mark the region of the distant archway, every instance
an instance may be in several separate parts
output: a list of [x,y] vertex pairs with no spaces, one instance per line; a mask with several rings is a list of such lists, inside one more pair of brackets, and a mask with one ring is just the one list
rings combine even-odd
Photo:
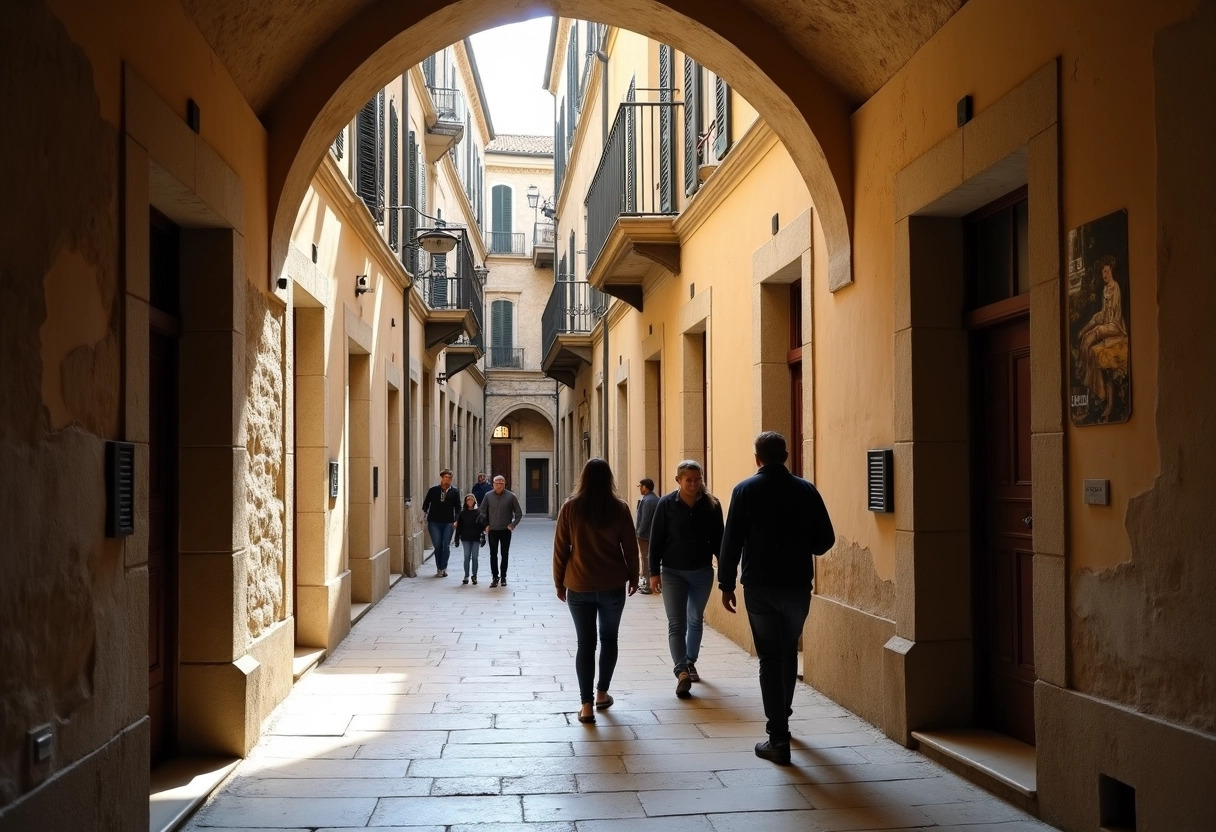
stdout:
[[849,102],[786,41],[781,32],[743,5],[727,0],[554,0],[525,8],[507,7],[498,0],[421,0],[407,4],[396,0],[374,0],[311,53],[299,72],[272,100],[262,116],[268,131],[268,194],[271,211],[270,281],[273,286],[285,263],[292,225],[312,176],[336,134],[388,79],[433,53],[478,31],[544,14],[602,22],[632,30],[691,54],[729,83],[750,102],[781,139],[803,177],[822,223],[828,259],[830,287],[849,282],[851,266],[852,148]]

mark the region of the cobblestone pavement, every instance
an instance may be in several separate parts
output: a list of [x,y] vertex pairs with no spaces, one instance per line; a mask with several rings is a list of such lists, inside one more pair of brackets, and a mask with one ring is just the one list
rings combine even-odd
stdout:
[[622,624],[620,657],[612,687],[616,705],[598,713],[595,726],[577,723],[578,696],[573,664],[575,634],[567,609],[554,595],[550,568],[553,521],[528,516],[515,533],[508,587],[490,588],[488,548],[481,549],[478,586],[461,584],[461,556],[453,552],[447,578],[436,577],[429,559],[416,578],[401,580],[327,660],[300,681],[273,715],[259,744],[187,826],[188,830],[402,828],[423,832],[744,832],[947,828],[952,832],[1028,832],[1052,829],[886,737],[811,688],[800,684],[793,706],[793,766],[780,767],[757,758],[751,749],[764,735],[755,659],[721,635],[707,628],[691,700],[677,699],[666,646],[666,623],[660,596],[636,595],[628,601]]

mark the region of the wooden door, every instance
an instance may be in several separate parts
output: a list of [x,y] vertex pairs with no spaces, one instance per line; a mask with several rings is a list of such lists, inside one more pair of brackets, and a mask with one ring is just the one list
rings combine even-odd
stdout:
[[549,509],[549,463],[547,459],[528,459],[526,464],[525,504],[524,509],[526,513],[547,514]]
[[174,752],[176,712],[177,613],[178,393],[178,337],[181,329],[177,314],[178,231],[168,220],[154,214],[151,225],[151,292],[149,356],[148,568],[149,590],[148,621],[149,713],[151,734],[151,763],[153,767]]
[[512,490],[512,446],[508,444],[491,444],[491,460],[490,481],[492,482],[494,477],[501,475],[505,478],[507,490]]
[[1033,549],[1032,545],[1030,415],[1030,359],[1028,318],[976,331],[976,467],[977,479],[975,587],[973,598],[976,625],[978,714],[985,725],[1034,745],[1033,685],[1035,681],[1033,619]]

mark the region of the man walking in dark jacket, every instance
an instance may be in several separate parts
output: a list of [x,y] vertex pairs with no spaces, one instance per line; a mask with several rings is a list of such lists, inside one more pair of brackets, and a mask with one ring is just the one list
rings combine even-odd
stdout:
[[450,544],[455,522],[461,509],[462,502],[459,490],[452,485],[453,472],[449,469],[443,469],[440,473],[440,483],[430,488],[424,498],[421,509],[426,520],[434,551],[434,558],[437,577],[445,577],[450,553]]
[[638,486],[641,492],[641,496],[637,503],[635,531],[639,547],[640,575],[639,591],[643,594],[651,594],[649,583],[649,542],[655,509],[659,500],[658,496],[654,494],[654,481],[649,478],[644,478],[639,481]]
[[[523,513],[519,502],[515,494],[505,488],[505,476],[494,476],[492,490],[485,495],[480,504],[481,514],[486,524],[485,530],[488,536],[492,577],[491,588],[507,585],[507,573],[510,547],[513,529],[523,519]],[[499,551],[500,545],[502,552],[500,572]]]
[[814,556],[822,555],[834,545],[834,531],[823,500],[813,484],[789,472],[784,463],[788,456],[785,437],[769,430],[756,437],[754,448],[758,473],[738,484],[733,491],[719,555],[719,584],[725,609],[732,614],[736,611],[736,572],[742,559],[742,583],[746,590],[744,600],[759,660],[759,678],[769,740],[756,744],[755,755],[782,765],[790,762],[789,720],[797,677],[797,647],[808,612],[814,575]]

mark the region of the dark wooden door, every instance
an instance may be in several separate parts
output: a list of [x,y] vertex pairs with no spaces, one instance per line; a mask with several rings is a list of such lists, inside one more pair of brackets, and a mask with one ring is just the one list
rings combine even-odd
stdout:
[[1033,687],[1035,683],[1033,617],[1033,564],[1031,492],[1029,321],[1026,317],[975,332],[976,376],[976,466],[978,491],[974,605],[976,626],[978,712],[985,725],[1034,745]]
[[525,512],[547,514],[549,509],[549,463],[547,459],[530,459],[526,461]]
[[150,322],[149,361],[148,564],[149,594],[148,617],[149,707],[151,737],[151,762],[153,766],[172,754],[175,747],[177,634],[178,372],[178,339],[181,324],[177,316],[177,229],[164,218],[154,214],[150,227],[152,307],[149,311]]
[[512,457],[512,446],[508,444],[492,444],[491,449],[491,461],[490,480],[493,481],[493,477],[501,475],[505,478],[507,490],[512,490],[512,473],[511,469]]

